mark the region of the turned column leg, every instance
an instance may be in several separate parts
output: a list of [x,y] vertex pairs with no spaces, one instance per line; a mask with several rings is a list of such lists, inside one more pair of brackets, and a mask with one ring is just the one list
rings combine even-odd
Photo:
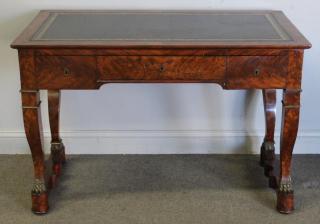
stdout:
[[62,164],[66,162],[65,153],[65,148],[59,133],[59,128],[60,106],[60,90],[48,90],[48,102],[49,118],[51,134],[51,154],[53,166],[52,169],[53,169],[53,173],[51,177],[51,185],[52,187],[56,185],[57,179],[60,176],[61,172]]
[[33,90],[23,91],[22,89],[21,93],[22,97],[22,103],[24,124],[26,136],[30,147],[34,166],[34,182],[31,194],[32,196],[32,212],[39,214],[43,214],[47,212],[49,207],[48,204],[48,193],[45,180],[45,162],[43,148],[43,138],[40,106],[39,91]]
[[269,178],[269,186],[273,188],[277,188],[277,183],[276,178],[274,174],[275,149],[274,135],[276,116],[276,89],[264,89],[263,92],[263,98],[265,117],[265,123],[266,129],[265,134],[264,141],[261,147],[260,156],[260,165],[264,168],[264,172],[265,176]]
[[294,209],[294,198],[292,182],[291,177],[291,166],[292,154],[297,134],[299,121],[300,101],[300,90],[294,90],[286,89],[283,93],[283,104],[281,133],[280,148],[280,168],[279,187],[277,193],[277,208],[279,212],[284,213],[291,213]]

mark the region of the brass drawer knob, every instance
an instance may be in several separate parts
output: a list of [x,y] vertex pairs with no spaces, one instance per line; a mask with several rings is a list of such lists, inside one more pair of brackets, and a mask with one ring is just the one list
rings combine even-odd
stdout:
[[65,76],[69,76],[71,73],[70,69],[65,67],[63,70],[63,72]]

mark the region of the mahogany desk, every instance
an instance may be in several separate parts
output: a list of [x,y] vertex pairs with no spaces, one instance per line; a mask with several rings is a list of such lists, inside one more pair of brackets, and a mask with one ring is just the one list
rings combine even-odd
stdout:
[[[48,190],[54,185],[61,172],[61,167],[65,160],[64,146],[59,135],[59,115],[60,91],[64,89],[98,89],[102,85],[108,83],[187,83],[191,82],[219,84],[223,89],[262,89],[266,119],[266,134],[261,149],[261,164],[264,168],[265,174],[269,179],[269,185],[277,190],[277,208],[279,212],[289,213],[294,209],[293,190],[290,174],[292,153],[297,135],[299,116],[303,56],[304,50],[312,46],[285,16],[282,12],[277,11],[102,11],[41,11],[33,21],[11,45],[18,50],[20,67],[22,104],[25,131],[32,155],[34,166],[34,185],[32,191],[32,211],[41,214],[48,212]],[[53,164],[52,175],[46,177],[42,138],[39,93],[40,89],[48,90],[49,117],[52,137],[51,155]],[[280,175],[276,178],[273,172],[274,158],[274,140],[276,89],[283,89],[282,120],[280,151]]]

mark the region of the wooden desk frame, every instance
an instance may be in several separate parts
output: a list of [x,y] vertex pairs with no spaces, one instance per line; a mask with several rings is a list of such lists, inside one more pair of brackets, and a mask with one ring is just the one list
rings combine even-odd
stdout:
[[[294,210],[293,189],[291,179],[291,160],[298,129],[300,105],[302,66],[304,49],[312,47],[309,43],[280,11],[258,11],[272,14],[292,39],[291,41],[253,42],[196,42],[144,42],[118,41],[114,42],[94,41],[89,42],[81,41],[75,41],[71,43],[67,41],[31,41],[32,37],[39,27],[53,11],[42,11],[31,24],[13,43],[12,47],[18,49],[20,67],[22,104],[24,123],[27,138],[31,151],[34,164],[34,185],[32,191],[32,211],[38,214],[42,214],[48,211],[48,195],[49,189],[56,185],[57,179],[61,174],[62,165],[65,161],[65,151],[59,132],[59,122],[60,90],[65,89],[99,89],[101,85],[108,83],[186,83],[193,82],[218,84],[224,89],[262,89],[266,124],[266,131],[264,141],[261,147],[261,156],[260,163],[264,168],[265,174],[269,179],[269,186],[277,190],[277,210],[282,213],[290,213]],[[40,110],[39,89],[48,90],[49,119],[52,138],[51,154],[53,163],[52,176],[46,176],[45,172],[46,168],[43,150],[41,116]],[[276,104],[276,89],[283,89],[281,138],[280,147],[280,173],[278,179],[273,171],[275,157],[274,150],[275,108]],[[247,13],[256,13],[257,11],[247,11]]]

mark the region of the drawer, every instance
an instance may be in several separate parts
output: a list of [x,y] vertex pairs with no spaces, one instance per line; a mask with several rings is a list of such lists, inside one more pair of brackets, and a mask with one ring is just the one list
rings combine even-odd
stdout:
[[38,84],[40,89],[90,89],[96,87],[97,74],[96,67],[96,62],[95,57],[91,56],[36,56],[35,62],[36,64],[36,73],[38,76]]
[[238,89],[245,88],[281,88],[285,87],[286,83],[286,79],[288,70],[288,55],[282,55],[280,56],[229,56],[227,59],[227,79],[226,88]]
[[107,81],[118,81],[120,82],[128,80],[137,82],[142,81],[152,82],[153,81],[169,81],[194,82],[222,80],[224,78],[226,66],[225,57],[197,56],[99,56],[97,60],[98,61],[99,79]]

